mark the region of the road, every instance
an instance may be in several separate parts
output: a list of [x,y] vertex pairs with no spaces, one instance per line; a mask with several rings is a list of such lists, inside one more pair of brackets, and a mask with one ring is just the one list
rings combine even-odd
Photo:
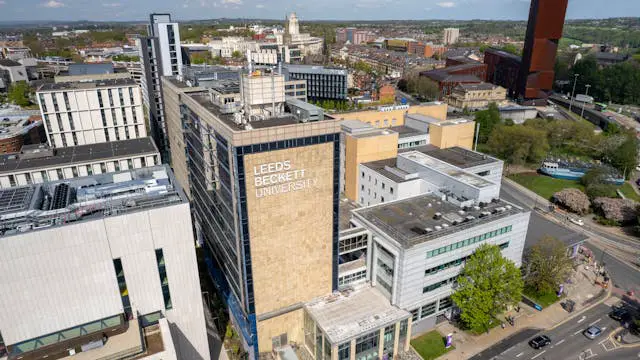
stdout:
[[[571,359],[584,360],[596,357],[600,359],[637,359],[640,352],[640,348],[632,349],[620,348],[608,339],[608,335],[620,324],[609,317],[610,307],[604,304],[600,304],[571,320],[551,330],[539,332],[551,337],[551,345],[539,350],[535,350],[528,345],[528,341],[537,335],[530,329],[521,331],[522,336],[514,336],[472,358],[470,360],[558,360]],[[597,338],[592,340],[584,336],[582,332],[591,325],[595,325],[603,329],[603,333]],[[492,352],[492,348],[499,348],[500,353]]]
[[398,89],[396,89],[396,96],[398,99],[405,98],[407,99],[407,104],[410,105],[418,105],[421,103],[409,94],[405,93]]

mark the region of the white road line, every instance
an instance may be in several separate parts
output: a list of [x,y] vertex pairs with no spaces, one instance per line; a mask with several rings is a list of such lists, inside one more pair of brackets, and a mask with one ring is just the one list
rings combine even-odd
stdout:
[[522,353],[517,354],[516,357],[517,358],[523,355],[524,353],[525,352],[520,352]]
[[574,331],[573,335],[576,335],[582,332],[584,330],[579,330],[575,332]]
[[598,319],[589,324],[589,326],[593,326],[594,325],[600,321],[601,321],[601,318],[598,318]]
[[582,316],[581,319],[580,319],[576,322],[579,323],[583,322],[586,318],[586,316]]
[[531,358],[531,360],[532,360],[538,357],[546,352],[546,350],[545,350],[541,352]]
[[563,339],[559,341],[554,345],[559,345],[566,341],[566,339]]

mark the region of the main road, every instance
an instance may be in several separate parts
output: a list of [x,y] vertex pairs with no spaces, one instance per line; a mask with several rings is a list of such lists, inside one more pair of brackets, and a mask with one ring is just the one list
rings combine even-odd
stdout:
[[[604,304],[600,304],[578,316],[553,329],[536,333],[530,329],[521,331],[527,338],[514,341],[504,340],[508,343],[497,344],[470,359],[473,360],[574,360],[585,360],[590,358],[619,360],[624,359],[639,359],[640,348],[622,348],[609,339],[609,334],[621,325],[609,317],[610,307]],[[539,334],[550,336],[551,344],[539,350],[533,349],[528,345],[528,341]],[[603,331],[601,335],[594,339],[588,339],[582,332],[591,325],[599,326]],[[492,349],[500,349],[493,352]]]

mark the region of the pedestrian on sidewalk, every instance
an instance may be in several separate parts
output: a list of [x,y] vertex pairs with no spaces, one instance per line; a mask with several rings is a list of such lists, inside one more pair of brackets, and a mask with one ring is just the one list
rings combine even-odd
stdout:
[[502,329],[505,329],[506,326],[504,322],[502,322],[501,325]]

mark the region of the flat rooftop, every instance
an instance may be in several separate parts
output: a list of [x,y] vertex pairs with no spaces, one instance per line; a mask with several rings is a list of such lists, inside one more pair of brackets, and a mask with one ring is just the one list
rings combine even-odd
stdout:
[[321,74],[338,75],[342,75],[346,76],[348,73],[346,69],[338,68],[331,68],[322,66],[310,65],[287,65],[282,67],[290,72],[295,73]]
[[177,184],[168,166],[163,165],[119,172],[49,182],[0,190],[0,236],[4,236],[33,231],[54,226],[63,226],[69,223],[92,219],[97,219],[150,208],[158,208],[186,202],[186,197]]
[[410,151],[398,154],[398,157],[402,157],[422,165],[446,175],[464,183],[479,188],[484,188],[495,184],[479,176],[463,171],[458,167],[430,156],[427,154],[417,151]]
[[460,147],[454,147],[443,149],[433,147],[429,149],[417,149],[429,156],[445,162],[463,169],[494,163],[501,162],[499,160],[487,155]]
[[42,85],[37,91],[48,91],[71,90],[82,90],[100,88],[110,87],[129,86],[135,86],[136,84],[135,80],[130,78],[119,78],[115,79],[110,79],[82,82],[49,83]]
[[357,208],[357,205],[346,197],[341,197],[340,201],[339,212],[339,229],[340,231],[344,230],[349,229],[350,225],[351,215],[351,211]]
[[[404,176],[410,174],[398,168],[397,167],[397,158],[386,159],[380,160],[364,163],[362,165],[376,172],[397,183],[401,183],[417,179],[420,177],[409,179],[399,176],[399,174]],[[392,168],[394,171],[389,171],[388,168]]]
[[428,134],[425,132],[419,131],[410,127],[404,126],[395,126],[390,128],[390,130],[391,130],[398,133],[399,134],[399,138],[404,138],[418,136],[423,136]]
[[410,317],[410,313],[390,304],[389,300],[375,288],[367,284],[353,290],[338,292],[313,300],[305,305],[306,309],[326,335],[332,345],[338,345],[355,337],[360,336]]
[[32,169],[42,169],[52,167],[61,167],[81,163],[100,161],[137,155],[141,156],[155,154],[159,154],[158,150],[150,137],[117,141],[70,147],[48,150],[48,154],[53,153],[53,156],[34,157],[33,155],[27,156],[24,154],[10,154],[0,155],[0,174],[17,172],[22,171],[28,171]]
[[374,225],[405,248],[409,248],[419,244],[486,223],[523,212],[523,210],[504,201],[500,200],[478,206],[461,208],[432,194],[427,194],[406,199],[353,210],[354,215]]

